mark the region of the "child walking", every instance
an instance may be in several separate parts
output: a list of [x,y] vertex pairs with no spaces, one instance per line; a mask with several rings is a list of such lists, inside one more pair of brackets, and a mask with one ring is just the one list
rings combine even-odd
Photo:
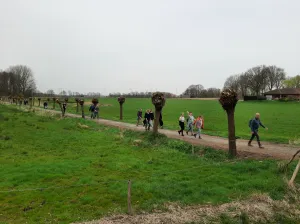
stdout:
[[195,138],[199,137],[199,139],[203,139],[201,137],[201,133],[202,123],[203,125],[202,117],[200,116],[198,116],[195,122],[195,126],[197,130],[197,133],[195,134],[194,135]]
[[188,112],[189,116],[187,120],[187,123],[188,129],[186,133],[188,136],[188,134],[190,131],[192,135],[194,135],[193,130],[193,126],[195,118],[194,117],[192,113],[193,112]]

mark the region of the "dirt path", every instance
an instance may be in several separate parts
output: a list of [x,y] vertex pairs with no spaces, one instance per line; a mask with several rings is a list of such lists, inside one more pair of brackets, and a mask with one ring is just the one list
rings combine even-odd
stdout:
[[[237,139],[237,149],[240,156],[244,157],[257,158],[261,159],[265,158],[286,159],[290,159],[296,152],[300,148],[295,146],[282,144],[278,144],[267,142],[261,142],[265,148],[263,149],[258,148],[257,143],[253,142],[254,147],[247,147],[247,140],[243,140]],[[215,136],[211,136],[203,134],[201,139],[196,139],[191,136],[186,136],[182,137],[176,132],[178,131],[161,129],[158,131],[170,138],[183,140],[192,144],[197,145],[207,146],[215,149],[228,150],[228,139],[223,138]],[[123,128],[138,131],[146,131],[142,126],[137,127],[136,125],[127,123],[102,119],[97,120],[92,120],[100,124],[121,128]],[[66,116],[76,118],[81,118],[81,115],[67,113]],[[62,112],[47,109],[49,111],[60,114]],[[35,107],[36,110],[45,110],[41,108]],[[90,119],[89,117],[85,119]]]
[[[286,159],[290,159],[296,152],[299,148],[289,145],[280,144],[276,144],[268,142],[262,142],[265,148],[263,149],[258,148],[257,143],[253,142],[254,147],[248,147],[247,140],[243,140],[237,139],[237,148],[239,155],[243,157],[266,158]],[[177,131],[171,130],[160,129],[159,132],[166,135],[167,137],[175,139],[179,139],[190,143],[196,145],[201,145],[210,147],[215,149],[228,150],[228,139],[223,138],[219,137],[206,135],[202,134],[202,139],[195,139],[194,137],[185,135],[186,136],[180,136]],[[127,123],[102,119],[97,120],[92,120],[100,124],[121,128],[138,131],[146,131],[142,126],[137,127],[136,125]],[[66,116],[71,117],[77,118],[81,118],[81,115],[71,114],[67,113]],[[60,113],[60,111],[54,111],[52,112]],[[89,117],[85,119],[90,119]]]

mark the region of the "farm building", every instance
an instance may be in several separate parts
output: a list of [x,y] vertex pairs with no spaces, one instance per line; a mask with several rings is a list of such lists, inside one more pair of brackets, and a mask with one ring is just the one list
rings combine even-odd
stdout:
[[272,99],[281,98],[291,97],[295,98],[300,99],[300,88],[282,88],[284,89],[279,89],[268,91],[270,92],[265,92],[264,95],[268,97],[268,96],[272,96]]

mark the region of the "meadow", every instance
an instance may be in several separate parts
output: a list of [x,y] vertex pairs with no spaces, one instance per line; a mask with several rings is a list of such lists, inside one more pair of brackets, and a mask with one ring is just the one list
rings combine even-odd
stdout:
[[[249,139],[250,131],[248,125],[249,120],[254,117],[255,113],[257,112],[261,113],[261,121],[270,129],[267,131],[261,129],[261,139],[264,141],[268,141],[280,143],[289,143],[289,141],[300,141],[300,135],[299,129],[300,125],[300,117],[296,115],[300,114],[300,103],[296,102],[253,101],[247,101],[249,102],[240,101],[236,107],[235,117],[236,135],[241,138],[245,139]],[[205,128],[202,133],[217,136],[227,137],[227,117],[225,113],[217,100],[203,100],[167,99],[166,104],[163,110],[163,114],[164,128],[174,130],[179,129],[178,124],[178,119],[181,112],[192,111],[195,116],[200,115],[204,116],[205,120]],[[123,106],[123,122],[136,123],[136,114],[138,109],[142,108],[144,112],[147,108],[154,109],[150,99],[136,99],[128,98]],[[111,120],[119,120],[119,105],[116,98],[100,98],[100,117]],[[76,104],[71,104],[70,102],[67,111],[71,113],[76,113]],[[86,99],[85,108],[87,116],[89,116],[88,110],[91,99]],[[50,102],[48,107],[52,108],[52,103]]]
[[[132,203],[135,213],[142,210],[150,211],[161,206],[166,202],[176,202],[184,205],[195,204],[218,204],[246,198],[255,193],[267,193],[274,199],[282,199],[286,192],[286,186],[283,180],[283,174],[278,173],[277,162],[270,160],[261,161],[249,160],[229,160],[224,152],[195,146],[195,155],[191,154],[192,146],[184,142],[169,139],[162,135],[155,137],[150,133],[145,133],[126,131],[99,125],[92,121],[70,118],[60,119],[59,115],[55,115],[45,112],[32,112],[19,110],[12,106],[0,106],[0,223],[65,223],[88,220],[97,219],[110,213],[125,213],[127,206],[127,180],[132,180]],[[128,100],[128,107],[132,101]],[[115,107],[106,107],[111,109]]]

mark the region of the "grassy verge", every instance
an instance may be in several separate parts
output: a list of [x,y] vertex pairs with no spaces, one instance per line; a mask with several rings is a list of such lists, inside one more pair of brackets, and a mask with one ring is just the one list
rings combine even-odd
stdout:
[[44,223],[48,222],[63,223],[95,219],[112,212],[126,212],[127,198],[127,180],[132,179],[132,203],[135,211],[144,210],[150,211],[166,202],[177,202],[183,204],[218,204],[238,199],[245,198],[254,193],[267,193],[274,199],[281,199],[285,193],[285,185],[282,179],[282,175],[277,172],[277,166],[276,161],[228,160],[224,152],[198,147],[194,149],[199,156],[191,155],[192,146],[184,142],[169,139],[164,136],[155,137],[148,133],[140,133],[101,126],[91,121],[67,118],[61,119],[54,115],[46,114],[37,117],[33,112],[20,111],[12,107],[0,105],[0,202],[0,223]]

